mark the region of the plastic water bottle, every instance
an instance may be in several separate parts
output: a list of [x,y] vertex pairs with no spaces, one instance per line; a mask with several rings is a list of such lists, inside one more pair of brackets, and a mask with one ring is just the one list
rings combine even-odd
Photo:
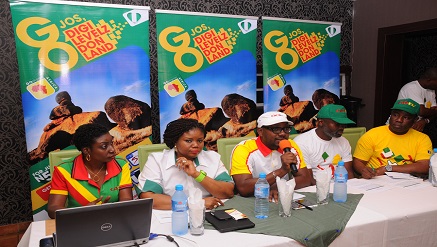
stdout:
[[436,168],[437,164],[437,148],[434,148],[433,151],[434,152],[430,159],[429,176],[429,181],[432,185],[437,187],[437,181],[433,172],[432,168],[433,164]]
[[268,217],[269,213],[269,200],[268,202],[270,186],[266,179],[266,174],[264,173],[260,173],[259,178],[255,185],[254,196],[255,194],[255,206],[254,211],[256,219],[257,218],[263,219]]
[[343,161],[339,161],[336,169],[334,173],[334,185],[333,200],[336,202],[346,202],[347,198],[347,185],[348,173],[345,167],[344,168],[344,163]]
[[187,197],[183,190],[183,185],[179,184],[175,186],[175,190],[176,190],[172,197],[172,233],[179,236],[184,235],[188,233],[188,215],[187,211],[188,207],[187,202]]

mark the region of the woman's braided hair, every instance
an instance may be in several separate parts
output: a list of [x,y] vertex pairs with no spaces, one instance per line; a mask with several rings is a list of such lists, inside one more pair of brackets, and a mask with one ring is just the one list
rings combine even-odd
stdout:
[[205,138],[206,134],[205,128],[203,124],[194,119],[188,119],[182,118],[184,119],[178,119],[173,121],[168,124],[164,132],[163,138],[165,143],[169,148],[173,148],[180,137],[185,133],[191,130],[196,129],[200,129],[203,133]]
[[73,136],[73,143],[79,151],[83,151],[81,150],[86,147],[91,148],[92,144],[96,141],[96,139],[108,133],[108,129],[105,127],[99,124],[93,123],[88,123],[90,124],[86,124],[82,125],[78,128]]

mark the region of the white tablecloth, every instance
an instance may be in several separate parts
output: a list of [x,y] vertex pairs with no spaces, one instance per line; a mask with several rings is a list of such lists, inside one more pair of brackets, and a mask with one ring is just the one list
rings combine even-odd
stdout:
[[[377,247],[384,246],[437,246],[437,188],[431,186],[428,182],[416,179],[417,185],[407,187],[395,186],[400,180],[391,179],[387,176],[380,176],[374,179],[358,181],[362,183],[376,183],[384,187],[367,191],[351,184],[357,184],[351,180],[348,189],[348,193],[364,193],[364,195],[341,235],[333,242],[330,246],[373,246]],[[174,237],[181,247],[202,246],[214,247],[233,246],[302,246],[301,244],[289,238],[256,234],[250,234],[234,232],[226,233],[220,233],[214,230],[205,230],[205,234],[201,236],[193,236],[189,234],[182,237]],[[45,236],[45,225],[43,220],[31,224],[22,239],[19,246],[38,246],[39,240]],[[161,223],[153,212],[151,233],[171,234],[171,223]],[[176,246],[163,237],[157,237],[144,246]],[[315,186],[298,190],[302,192],[315,192]]]

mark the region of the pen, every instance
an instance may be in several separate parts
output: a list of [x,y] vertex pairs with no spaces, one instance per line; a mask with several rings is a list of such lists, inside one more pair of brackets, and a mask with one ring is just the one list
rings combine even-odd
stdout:
[[304,207],[309,210],[313,211],[314,210],[310,207],[306,205],[299,202],[299,201],[295,201],[298,202],[296,203]]

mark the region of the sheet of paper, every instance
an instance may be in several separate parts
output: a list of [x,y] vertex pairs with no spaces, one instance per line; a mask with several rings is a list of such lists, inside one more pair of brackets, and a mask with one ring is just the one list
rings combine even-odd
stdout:
[[366,191],[373,190],[379,188],[384,187],[383,185],[377,184],[366,184],[360,187],[360,188]]
[[386,175],[394,179],[414,179],[416,178],[407,173],[391,172],[385,172]]
[[172,215],[172,211],[170,210],[154,210],[153,213],[156,217],[160,223],[170,223],[172,219],[171,220]]
[[410,189],[414,189],[421,188],[425,186],[429,186],[429,183],[423,182],[423,180],[421,179],[411,179],[407,180],[403,180],[398,182],[394,184],[393,185],[397,187],[405,188]]
[[372,180],[358,179],[352,179],[348,181],[348,186],[354,187],[354,188],[368,192],[375,192],[379,191],[388,190],[389,188],[380,183],[377,183]]
[[431,186],[432,186],[431,184],[426,182],[422,182],[422,183],[413,184],[413,185],[405,187],[403,188],[410,190],[420,190],[426,187]]

